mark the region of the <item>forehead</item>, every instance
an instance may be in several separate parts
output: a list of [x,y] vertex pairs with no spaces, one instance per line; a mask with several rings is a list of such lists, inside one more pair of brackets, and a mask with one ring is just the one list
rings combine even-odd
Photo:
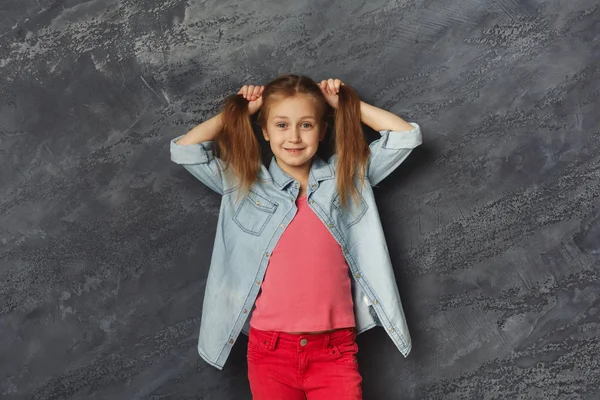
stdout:
[[297,96],[288,97],[278,101],[269,107],[269,117],[270,119],[278,117],[298,118],[310,116],[316,119],[317,117],[317,111],[315,103],[311,97],[304,95],[295,95]]

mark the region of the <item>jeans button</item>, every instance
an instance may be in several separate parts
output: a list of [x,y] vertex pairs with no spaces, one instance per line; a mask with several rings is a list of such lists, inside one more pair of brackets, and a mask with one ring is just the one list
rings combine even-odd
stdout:
[[308,342],[308,340],[304,338],[300,340],[300,345],[302,346],[306,346]]

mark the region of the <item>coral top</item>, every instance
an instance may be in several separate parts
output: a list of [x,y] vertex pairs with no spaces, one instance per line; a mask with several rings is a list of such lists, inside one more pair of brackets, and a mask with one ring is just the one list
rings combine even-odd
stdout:
[[272,253],[250,323],[253,328],[266,331],[299,332],[322,331],[355,326],[351,288],[351,282],[346,261],[340,246],[319,218],[309,207],[304,195],[297,199],[297,213],[282,235]]

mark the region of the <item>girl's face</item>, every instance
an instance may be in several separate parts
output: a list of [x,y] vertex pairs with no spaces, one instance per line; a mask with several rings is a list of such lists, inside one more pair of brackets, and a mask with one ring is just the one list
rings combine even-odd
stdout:
[[296,172],[306,172],[310,167],[310,163],[318,148],[319,142],[324,138],[326,130],[326,123],[317,119],[316,107],[312,99],[306,95],[298,95],[286,98],[271,106],[265,128],[263,128],[263,135],[268,142],[279,166],[290,175]]

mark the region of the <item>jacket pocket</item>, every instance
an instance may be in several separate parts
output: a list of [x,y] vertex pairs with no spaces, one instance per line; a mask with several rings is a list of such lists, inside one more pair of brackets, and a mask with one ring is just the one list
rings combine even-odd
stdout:
[[241,202],[237,208],[233,217],[234,222],[245,232],[254,235],[259,236],[273,215],[278,205],[277,203],[262,196],[251,189],[248,194]]
[[338,192],[333,199],[333,205],[340,215],[342,219],[345,223],[347,227],[349,227],[359,222],[368,209],[368,207],[361,193],[357,199],[348,196],[348,203],[346,207],[342,207],[340,197]]

